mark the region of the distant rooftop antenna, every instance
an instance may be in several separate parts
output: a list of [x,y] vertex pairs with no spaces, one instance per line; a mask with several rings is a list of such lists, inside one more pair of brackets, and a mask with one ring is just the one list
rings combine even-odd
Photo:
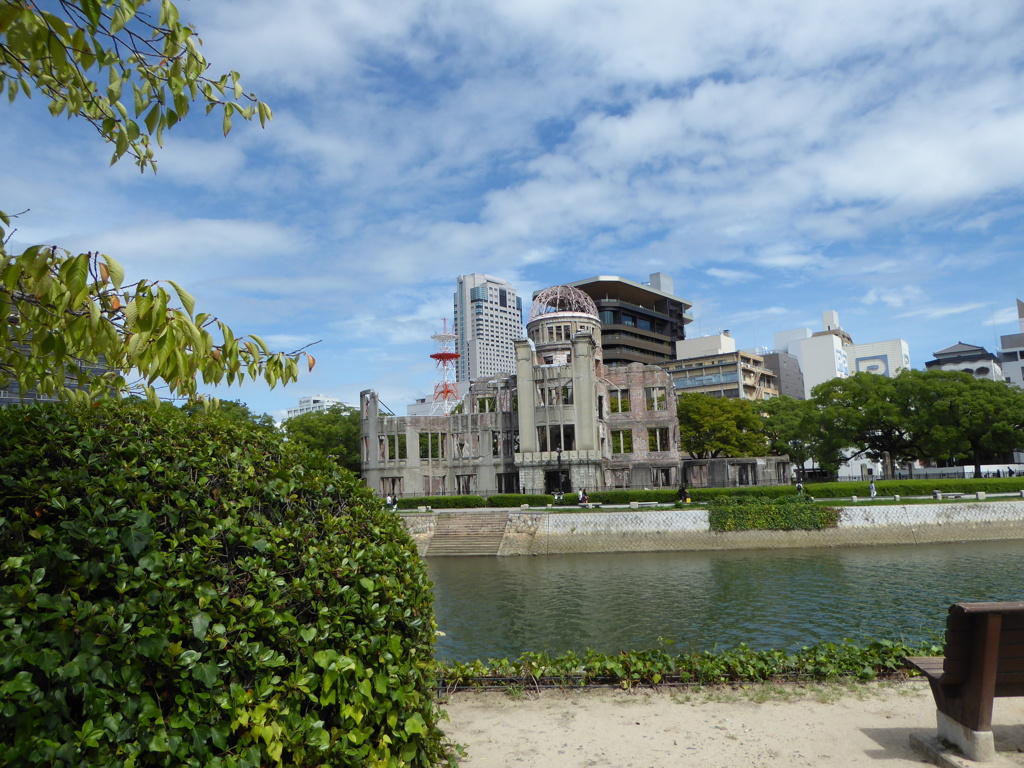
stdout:
[[457,335],[448,331],[447,324],[447,319],[443,319],[443,327],[441,332],[433,334],[431,338],[435,343],[435,352],[429,356],[436,361],[436,380],[431,411],[431,416],[440,413],[448,417],[459,400],[458,390],[455,380],[455,362],[460,356],[455,350]]

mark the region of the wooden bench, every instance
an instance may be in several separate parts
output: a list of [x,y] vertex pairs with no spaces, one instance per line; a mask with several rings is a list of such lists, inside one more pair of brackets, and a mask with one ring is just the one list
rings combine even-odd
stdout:
[[1024,602],[955,603],[949,609],[945,639],[945,657],[907,657],[907,662],[922,672],[928,678],[936,705],[939,738],[956,744],[968,759],[979,761],[994,760],[995,750],[991,728],[994,697],[1024,697]]

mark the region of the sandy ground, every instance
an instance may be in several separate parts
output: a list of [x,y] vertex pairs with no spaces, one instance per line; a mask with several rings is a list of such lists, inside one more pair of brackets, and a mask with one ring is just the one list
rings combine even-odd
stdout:
[[[921,765],[925,761],[908,745],[911,732],[935,734],[935,709],[926,682],[920,680],[902,683],[873,683],[864,685],[792,687],[788,686],[620,691],[603,690],[520,692],[460,692],[451,695],[443,706],[451,720],[443,726],[450,739],[466,749],[462,764],[476,768],[530,767],[557,768],[677,768],[681,766],[720,768],[775,766],[873,766],[881,768]],[[1024,699],[996,699],[993,728],[998,754],[996,762],[976,766],[1024,766]]]

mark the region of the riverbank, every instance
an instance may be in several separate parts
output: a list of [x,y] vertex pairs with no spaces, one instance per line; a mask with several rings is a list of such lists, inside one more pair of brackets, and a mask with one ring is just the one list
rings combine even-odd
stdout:
[[[929,504],[901,504],[840,507],[840,521],[835,528],[812,531],[756,531],[718,532],[710,530],[707,510],[694,506],[678,509],[630,509],[565,512],[526,509],[506,510],[474,510],[416,513],[406,513],[402,516],[422,555],[431,557],[431,543],[443,528],[458,519],[460,527],[485,514],[506,513],[503,531],[494,539],[492,554],[500,556],[626,552],[697,551],[862,546],[1013,540],[1024,539],[1024,499],[978,502],[963,501]],[[472,532],[461,533],[469,542]]]
[[[759,685],[736,688],[545,691],[541,693],[456,693],[443,705],[451,720],[443,726],[449,738],[467,748],[462,765],[492,768],[585,768],[678,768],[685,765],[712,768],[799,766],[826,768],[845,766],[878,766],[881,759],[888,768],[922,765],[923,758],[910,747],[910,734],[935,735],[935,707],[927,684],[919,679],[901,683],[800,686]],[[993,727],[999,756],[993,766],[1024,766],[1024,699],[1003,699],[996,701]]]

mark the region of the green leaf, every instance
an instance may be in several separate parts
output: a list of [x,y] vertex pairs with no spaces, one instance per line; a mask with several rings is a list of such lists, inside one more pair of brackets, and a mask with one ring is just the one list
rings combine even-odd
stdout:
[[201,640],[205,639],[211,620],[210,616],[204,612],[198,612],[192,619],[192,626],[193,636]]
[[191,672],[194,679],[201,682],[209,688],[213,688],[217,683],[219,676],[219,671],[217,666],[211,663],[199,664],[193,667]]
[[33,682],[31,673],[25,671],[21,671],[16,674],[14,678],[0,686],[0,693],[7,695],[11,695],[21,693],[33,693],[38,690],[38,686]]
[[124,546],[134,557],[138,557],[146,548],[153,537],[153,532],[148,526],[148,524],[137,524],[129,528],[122,532],[121,541]]
[[426,724],[422,716],[418,711],[408,718],[405,723],[405,732],[408,734],[422,734],[426,729]]
[[170,280],[166,281],[174,288],[183,307],[190,317],[194,317],[194,309],[195,301],[192,295],[183,289],[177,282]]

